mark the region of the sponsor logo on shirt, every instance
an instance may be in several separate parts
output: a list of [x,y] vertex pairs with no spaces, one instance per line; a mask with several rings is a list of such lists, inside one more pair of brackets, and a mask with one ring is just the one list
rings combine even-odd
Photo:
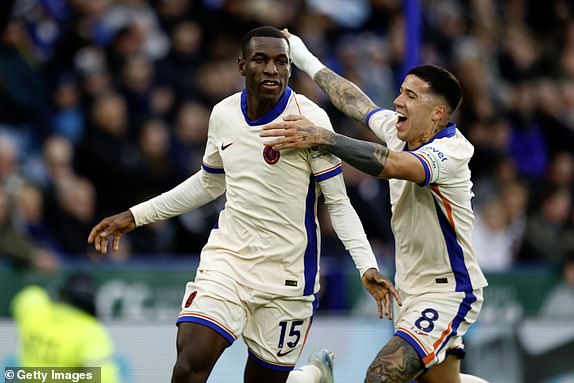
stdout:
[[296,349],[292,349],[286,352],[278,351],[276,355],[279,357],[281,357],[287,355]]
[[221,150],[223,151],[233,144],[233,142],[226,144],[222,144],[221,146]]
[[448,159],[444,153],[437,149],[433,147],[428,147],[427,151],[433,152],[431,153],[435,155],[439,158],[439,160],[442,162],[446,161]]

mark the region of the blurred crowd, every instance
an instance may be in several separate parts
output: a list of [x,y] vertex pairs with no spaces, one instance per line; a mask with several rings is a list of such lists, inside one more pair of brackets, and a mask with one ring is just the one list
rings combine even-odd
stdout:
[[[376,103],[390,108],[401,81],[406,26],[402,0],[4,0],[0,6],[0,60],[0,254],[10,261],[50,272],[69,259],[103,261],[88,249],[86,241],[90,228],[103,216],[118,213],[181,182],[200,168],[210,112],[216,102],[244,87],[236,66],[242,35],[256,26],[271,25],[296,32],[323,61],[363,89]],[[445,66],[459,77],[464,89],[464,103],[456,118],[457,126],[476,147],[471,165],[475,196],[476,230],[473,241],[485,271],[502,271],[529,265],[560,266],[574,243],[574,5],[569,0],[422,0],[422,62]],[[123,241],[115,262],[137,256],[197,256],[224,202],[219,200],[177,218],[135,230]],[[344,172],[349,194],[381,263],[392,264],[393,247],[387,184],[346,166]],[[374,140],[367,130],[338,113],[308,76],[294,70],[291,86],[326,108],[337,131],[353,136]],[[324,256],[339,260],[345,253],[321,208]]]

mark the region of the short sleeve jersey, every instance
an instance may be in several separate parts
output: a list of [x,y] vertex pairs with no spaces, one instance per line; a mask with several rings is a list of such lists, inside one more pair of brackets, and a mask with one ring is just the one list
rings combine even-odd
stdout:
[[[471,173],[468,165],[474,150],[473,146],[460,132],[453,123],[449,123],[443,130],[423,145],[409,152],[419,160],[425,169],[426,179],[421,185],[408,181],[395,179],[389,180],[392,211],[392,227],[395,238],[396,273],[395,280],[396,286],[407,293],[416,294],[427,292],[456,291],[468,292],[487,285],[486,280],[478,265],[476,255],[471,245],[471,238],[474,216],[471,206],[472,190]],[[370,129],[394,151],[407,151],[406,143],[398,138],[396,129],[397,115],[393,110],[378,109],[368,115],[366,121]]]
[[225,174],[226,188],[226,204],[201,254],[199,270],[216,270],[232,277],[239,282],[259,290],[289,296],[311,295],[319,290],[319,254],[320,242],[318,222],[316,216],[317,201],[320,190],[318,183],[341,173],[341,161],[333,155],[312,150],[288,150],[279,152],[266,145],[264,139],[258,136],[263,125],[280,121],[288,114],[303,115],[318,125],[332,129],[328,116],[322,109],[305,97],[287,88],[280,100],[271,111],[254,122],[247,117],[246,91],[232,95],[216,105],[212,111],[202,169],[207,172]]

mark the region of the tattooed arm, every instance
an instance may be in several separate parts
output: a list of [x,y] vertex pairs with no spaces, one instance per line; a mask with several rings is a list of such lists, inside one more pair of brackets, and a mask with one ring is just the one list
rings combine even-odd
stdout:
[[367,115],[372,111],[379,108],[371,99],[352,82],[338,75],[328,68],[324,68],[315,74],[313,79],[328,96],[335,107],[351,118],[365,124]]
[[355,139],[331,132],[331,136],[327,143],[321,146],[327,151],[335,155],[352,166],[364,172],[374,176],[384,178],[384,170],[387,160],[390,151],[385,144],[379,144]]
[[386,144],[381,144],[349,138],[318,126],[303,116],[295,115],[284,117],[284,121],[265,126],[260,134],[261,137],[273,137],[277,139],[265,143],[279,150],[295,148],[305,148],[320,147],[320,149],[331,153],[358,169],[374,176],[385,179],[395,178],[407,180],[418,183],[424,182],[426,177],[424,167],[416,157],[407,152],[393,151],[387,148]]
[[288,37],[291,49],[291,57],[295,65],[300,69],[306,72],[321,88],[330,98],[332,103],[342,112],[348,116],[360,122],[365,123],[365,119],[369,112],[379,108],[371,99],[354,84],[350,81],[338,75],[328,68],[316,57],[308,50],[304,43],[298,36],[290,34],[285,28],[282,32]]

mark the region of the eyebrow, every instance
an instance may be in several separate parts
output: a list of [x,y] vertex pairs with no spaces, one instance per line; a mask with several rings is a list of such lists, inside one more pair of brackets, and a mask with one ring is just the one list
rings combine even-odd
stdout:
[[[274,57],[262,52],[254,52],[252,55],[252,57],[259,56],[270,57]],[[289,58],[289,55],[286,53],[281,53],[275,56],[273,56],[277,58],[282,57]]]
[[419,94],[415,91],[409,88],[406,88],[402,87],[399,89],[406,93],[409,93],[414,95],[418,95]]

